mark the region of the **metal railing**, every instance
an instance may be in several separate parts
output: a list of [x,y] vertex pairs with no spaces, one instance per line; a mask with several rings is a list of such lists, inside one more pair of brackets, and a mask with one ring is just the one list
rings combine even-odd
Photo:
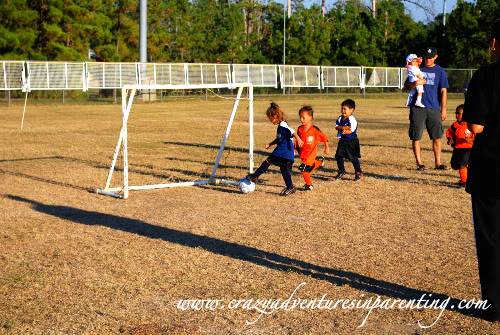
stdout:
[[[266,64],[226,64],[194,63],[128,63],[94,62],[55,62],[33,61],[0,61],[0,90],[21,90],[25,92],[45,90],[76,90],[87,91],[91,89],[119,89],[126,85],[225,85],[245,83],[252,83],[254,87],[283,88],[310,88],[314,89],[335,88],[392,88],[401,89],[406,79],[406,68],[393,67],[333,66],[278,65]],[[446,69],[451,91],[463,91],[467,85],[476,69]]]

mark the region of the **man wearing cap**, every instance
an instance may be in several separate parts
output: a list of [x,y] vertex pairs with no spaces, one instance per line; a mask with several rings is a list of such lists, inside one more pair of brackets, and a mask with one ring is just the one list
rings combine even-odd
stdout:
[[490,306],[481,316],[488,321],[495,322],[500,322],[500,144],[500,24],[499,19],[492,26],[489,43],[491,52],[495,62],[477,70],[471,79],[466,96],[463,120],[467,122],[469,129],[476,134],[469,162],[469,176],[467,181],[466,190],[471,196],[473,218],[481,292],[483,300],[487,300]]
[[447,95],[448,83],[447,76],[443,68],[434,63],[438,56],[435,48],[429,47],[424,51],[425,65],[420,69],[424,74],[425,79],[420,79],[414,82],[405,81],[405,89],[413,89],[420,85],[424,85],[424,92],[420,103],[426,107],[419,107],[417,103],[417,95],[415,95],[409,104],[410,110],[409,121],[410,119],[409,136],[412,141],[412,147],[416,162],[417,170],[422,171],[426,169],[422,162],[421,155],[421,137],[425,128],[432,141],[435,160],[435,169],[446,171],[447,167],[441,163],[441,139],[444,133],[442,122],[446,120]]

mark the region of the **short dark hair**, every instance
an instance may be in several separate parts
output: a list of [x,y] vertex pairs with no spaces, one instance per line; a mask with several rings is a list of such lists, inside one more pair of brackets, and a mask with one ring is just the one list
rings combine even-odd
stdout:
[[313,116],[314,112],[313,107],[310,105],[306,105],[302,106],[299,110],[299,117],[302,112],[306,112],[311,116]]
[[344,106],[345,106],[351,109],[355,109],[355,101],[351,99],[347,99],[345,100],[341,103],[342,108]]
[[494,39],[500,40],[500,19],[498,20],[497,20],[493,23],[490,34],[490,39],[496,38]]
[[456,112],[459,112],[457,111],[462,110],[463,112],[465,105],[463,104],[461,104],[456,107]]

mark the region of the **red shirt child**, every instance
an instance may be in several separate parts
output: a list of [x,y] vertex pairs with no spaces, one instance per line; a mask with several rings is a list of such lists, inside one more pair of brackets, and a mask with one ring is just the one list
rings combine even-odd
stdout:
[[462,121],[462,117],[464,105],[462,104],[456,108],[456,120],[449,129],[446,130],[447,143],[454,148],[451,160],[451,164],[452,168],[459,171],[460,178],[459,185],[464,188],[467,180],[467,171],[471,148],[472,148],[474,139],[474,134],[468,130],[466,121]]
[[317,127],[312,124],[314,111],[311,106],[304,106],[299,110],[299,114],[302,125],[298,128],[297,133],[298,137],[302,140],[304,144],[301,148],[297,148],[301,162],[302,163],[299,168],[305,181],[304,189],[310,191],[313,189],[312,182],[311,173],[316,169],[324,164],[324,157],[317,157],[317,145],[322,142],[324,146],[324,154],[329,155],[328,137]]

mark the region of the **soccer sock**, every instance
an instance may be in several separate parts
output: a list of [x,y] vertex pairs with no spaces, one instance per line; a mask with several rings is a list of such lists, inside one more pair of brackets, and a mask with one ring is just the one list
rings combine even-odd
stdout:
[[253,174],[253,177],[256,179],[261,175],[267,171],[267,170],[271,164],[272,163],[269,163],[267,159],[266,159]]
[[340,157],[336,158],[338,168],[338,172],[345,172],[344,158]]
[[280,169],[282,176],[288,189],[293,188],[293,184],[291,175],[290,170],[289,168],[285,166],[281,166]]
[[313,167],[311,171],[307,172],[302,172],[302,175],[307,186],[308,185],[312,185],[312,178],[311,176],[313,171],[320,167],[322,163],[323,162],[319,160],[315,160],[314,164],[313,162]]
[[306,185],[312,185],[312,181],[311,174],[310,172],[302,172],[302,175],[304,179]]
[[467,179],[467,167],[463,167],[458,170],[459,171],[460,181],[462,183],[466,183]]
[[358,158],[354,158],[352,161],[352,162],[355,172],[362,172],[360,162]]
[[315,160],[313,167],[313,170],[311,172],[315,170],[320,167],[323,162],[319,160]]

